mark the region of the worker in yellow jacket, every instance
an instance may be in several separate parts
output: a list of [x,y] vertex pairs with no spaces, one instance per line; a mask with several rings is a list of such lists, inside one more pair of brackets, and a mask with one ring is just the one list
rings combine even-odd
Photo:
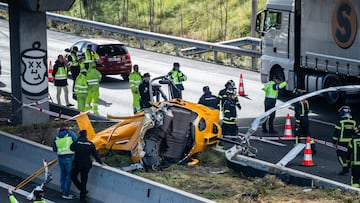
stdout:
[[84,68],[82,68],[80,72],[80,73],[76,79],[75,84],[75,94],[76,92],[78,106],[77,106],[79,111],[85,111],[85,106],[86,100],[88,93],[87,75],[87,70]]
[[90,107],[92,107],[93,112],[95,115],[99,115],[98,109],[99,97],[99,89],[100,85],[99,84],[101,80],[102,76],[100,72],[95,68],[97,67],[90,67],[88,70],[86,78],[88,86],[88,93],[86,98],[85,111],[90,110]]
[[134,65],[133,68],[133,72],[131,72],[129,76],[129,80],[130,88],[132,93],[133,99],[133,110],[134,114],[140,112],[140,99],[139,86],[142,82],[142,77],[140,71],[139,73],[139,69],[138,65]]

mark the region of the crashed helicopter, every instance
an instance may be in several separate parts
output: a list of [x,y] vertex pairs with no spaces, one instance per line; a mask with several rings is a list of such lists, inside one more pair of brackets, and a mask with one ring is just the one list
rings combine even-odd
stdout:
[[[219,111],[202,105],[178,99],[173,99],[167,100],[162,91],[161,85],[166,84],[169,89],[172,84],[166,76],[161,76],[151,80],[150,95],[156,96],[157,100],[155,103],[151,97],[153,106],[149,112],[142,112],[133,116],[125,117],[108,116],[109,119],[115,119],[121,121],[112,126],[99,132],[95,131],[88,117],[87,113],[82,113],[76,117],[77,122],[79,129],[86,129],[88,133],[88,139],[92,141],[95,145],[97,150],[102,154],[107,150],[128,151],[131,155],[132,162],[142,164],[147,169],[159,170],[165,162],[169,163],[184,164],[191,166],[195,165],[200,161],[192,157],[198,153],[203,151],[208,145],[216,144],[222,133],[219,121]],[[160,93],[165,100],[160,102]],[[159,82],[156,85],[155,81]]]

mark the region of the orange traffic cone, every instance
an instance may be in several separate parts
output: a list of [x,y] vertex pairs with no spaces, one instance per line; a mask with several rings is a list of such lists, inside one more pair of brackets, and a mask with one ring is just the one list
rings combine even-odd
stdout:
[[52,74],[53,70],[52,59],[49,59],[48,74],[48,81],[51,82],[53,81],[53,77]]
[[243,80],[242,74],[240,74],[239,84],[238,95],[241,96],[247,96],[245,94]]
[[293,138],[292,131],[290,116],[290,114],[287,114],[287,116],[285,126],[284,134],[284,138]]
[[315,165],[314,164],[312,158],[312,152],[310,142],[310,138],[309,135],[306,139],[306,146],[304,152],[304,158],[302,164],[302,166],[306,166],[310,167]]

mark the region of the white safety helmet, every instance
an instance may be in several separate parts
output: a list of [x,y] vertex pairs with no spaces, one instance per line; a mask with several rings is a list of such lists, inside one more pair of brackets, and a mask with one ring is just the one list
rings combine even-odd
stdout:
[[341,118],[352,118],[351,114],[351,110],[349,106],[343,106],[339,108],[338,112]]

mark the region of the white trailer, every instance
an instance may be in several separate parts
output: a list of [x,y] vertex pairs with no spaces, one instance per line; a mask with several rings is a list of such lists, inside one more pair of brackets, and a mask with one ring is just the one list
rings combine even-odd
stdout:
[[[360,13],[360,1],[356,0],[268,0],[264,10],[257,15],[257,24],[256,28],[262,39],[261,76],[262,83],[268,82],[273,76],[277,75],[288,81],[288,85],[286,89],[290,91],[296,88],[300,88],[310,92],[333,86],[338,86],[352,84],[360,84],[360,38],[357,34],[359,30],[358,21]],[[348,91],[344,92],[330,92],[323,95],[327,102],[333,104],[338,103],[359,95],[359,91]]]

